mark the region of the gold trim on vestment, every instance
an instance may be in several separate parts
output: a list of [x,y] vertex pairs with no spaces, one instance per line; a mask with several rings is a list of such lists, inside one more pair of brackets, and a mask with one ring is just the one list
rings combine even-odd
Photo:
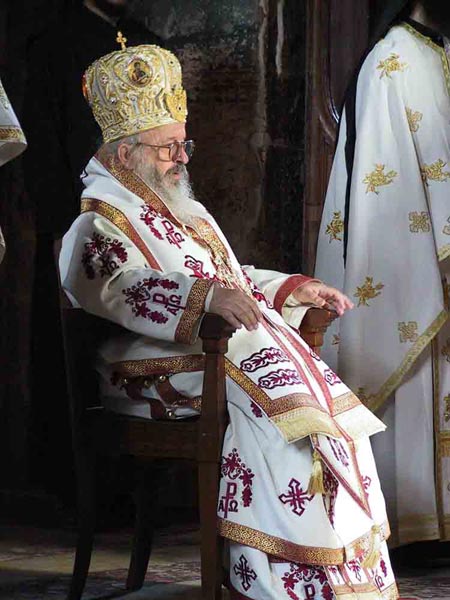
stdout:
[[381,592],[377,589],[367,592],[357,591],[358,586],[355,583],[355,592],[346,591],[340,592],[335,590],[340,588],[332,586],[334,592],[336,596],[337,600],[397,600],[400,598],[397,586],[394,582],[393,584]]
[[[335,548],[330,548],[299,545],[284,539],[264,533],[253,528],[218,517],[218,530],[220,535],[234,542],[257,549],[267,554],[294,562],[325,566],[339,565],[355,558],[362,558],[371,548],[374,534],[371,530],[345,547]],[[386,522],[380,526],[382,539],[386,540],[390,533],[388,523]]]
[[185,308],[181,316],[175,332],[175,341],[184,344],[191,344],[194,340],[194,331],[199,322],[200,318],[204,312],[206,298],[210,289],[214,282],[208,279],[197,279],[192,286],[187,299]]
[[361,406],[362,403],[359,399],[353,392],[350,391],[333,399],[333,410],[332,412],[333,416],[337,416],[341,414],[357,407]]
[[90,212],[94,212],[102,216],[107,219],[121,231],[124,235],[130,239],[143,255],[150,267],[161,272],[161,268],[148,247],[144,242],[137,231],[122,211],[103,201],[94,199],[83,198],[81,202],[81,213]]
[[387,399],[399,386],[403,379],[415,362],[418,357],[436,335],[447,320],[449,316],[447,310],[442,310],[433,322],[417,340],[411,349],[407,352],[400,365],[381,387],[377,393],[371,395],[367,403],[368,408],[375,412],[380,408]]
[[314,433],[322,433],[333,437],[340,438],[342,434],[332,418],[310,394],[292,394],[275,399],[271,398],[239,368],[226,358],[225,366],[227,375],[253,400],[260,406],[280,431],[288,443],[302,438]]
[[154,358],[122,361],[111,364],[112,370],[122,376],[127,377],[135,377],[162,374],[174,374],[178,373],[202,371],[204,368],[204,354],[195,354],[193,355],[187,355],[162,358]]
[[15,141],[26,143],[26,140],[22,130],[20,128],[12,127],[0,127],[0,142]]
[[447,258],[450,254],[450,244],[446,244],[440,248],[437,252],[438,260],[441,262]]

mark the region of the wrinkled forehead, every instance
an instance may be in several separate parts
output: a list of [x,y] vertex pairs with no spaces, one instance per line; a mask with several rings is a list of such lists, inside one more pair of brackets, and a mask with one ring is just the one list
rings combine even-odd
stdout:
[[147,143],[164,144],[176,141],[183,141],[186,137],[186,129],[184,123],[170,123],[145,131],[140,134],[140,140]]

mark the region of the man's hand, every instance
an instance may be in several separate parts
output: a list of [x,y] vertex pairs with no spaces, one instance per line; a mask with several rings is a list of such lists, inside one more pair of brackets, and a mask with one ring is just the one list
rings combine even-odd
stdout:
[[235,328],[240,329],[243,324],[248,331],[257,330],[258,324],[264,318],[255,300],[247,296],[242,290],[223,288],[216,284],[213,293],[208,312],[220,315]]
[[310,304],[321,308],[325,308],[329,310],[334,310],[340,317],[344,314],[346,310],[351,309],[355,306],[348,297],[340,291],[321,282],[316,281],[312,281],[303,285],[292,293],[297,301],[304,305]]

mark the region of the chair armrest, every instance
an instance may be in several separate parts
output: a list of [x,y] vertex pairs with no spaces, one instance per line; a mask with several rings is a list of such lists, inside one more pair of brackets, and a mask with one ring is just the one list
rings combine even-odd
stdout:
[[300,335],[317,354],[319,354],[324,341],[324,335],[329,325],[338,316],[335,312],[324,309],[316,308],[310,308],[307,312],[300,326]]
[[212,313],[206,313],[201,324],[199,336],[202,340],[211,340],[230,339],[236,330],[236,329],[220,316]]

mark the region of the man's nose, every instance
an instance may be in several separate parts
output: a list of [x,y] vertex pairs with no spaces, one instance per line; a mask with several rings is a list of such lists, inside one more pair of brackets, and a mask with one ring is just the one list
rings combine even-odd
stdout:
[[189,160],[189,158],[185,150],[184,146],[180,146],[179,151],[176,160],[177,163],[180,163],[185,165],[188,164]]

